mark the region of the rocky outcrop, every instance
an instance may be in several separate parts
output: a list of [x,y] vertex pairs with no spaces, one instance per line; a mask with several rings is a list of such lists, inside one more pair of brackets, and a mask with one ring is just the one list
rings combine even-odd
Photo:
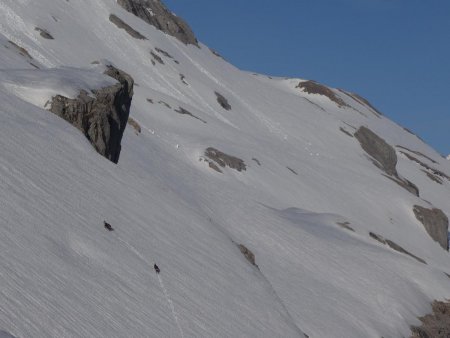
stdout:
[[399,176],[396,169],[397,159],[396,150],[383,139],[366,127],[361,126],[354,135],[359,142],[364,151],[371,157],[373,163],[388,175],[383,175],[419,198],[419,189],[415,184],[408,180]]
[[348,105],[329,88],[314,81],[310,80],[308,81],[300,82],[296,87],[309,94],[316,94],[325,96],[335,103],[340,107],[348,107]]
[[242,244],[239,244],[238,246],[241,252],[245,257],[252,265],[256,266],[255,256],[252,251],[251,251],[246,247]]
[[118,28],[123,29],[130,35],[134,38],[142,40],[147,40],[147,38],[137,31],[127,24],[121,19],[115,15],[111,14],[109,18],[110,22],[111,22],[117,26]]
[[354,232],[356,231],[350,226],[351,223],[347,221],[344,222],[336,222],[338,223],[335,223],[344,229]]
[[394,176],[382,175],[389,179],[416,196],[419,197],[419,190],[417,186],[410,181],[406,179],[398,177],[399,176]]
[[38,27],[35,27],[35,30],[39,32],[41,37],[46,38],[44,39],[52,40],[54,39],[52,35],[46,30]]
[[391,146],[383,139],[366,127],[362,126],[358,130],[354,135],[359,142],[364,151],[377,161],[374,163],[381,169],[385,171],[388,175],[392,175],[397,176],[396,166],[397,162],[397,156],[395,151],[393,147]]
[[368,234],[374,239],[383,244],[388,246],[392,249],[403,254],[405,254],[424,264],[428,264],[424,260],[412,254],[401,247],[401,246],[394,242],[390,240],[383,238],[383,237],[372,232]]
[[[351,93],[343,90],[341,89],[337,89],[341,92],[348,96],[355,101],[360,104],[364,106],[370,110],[373,114],[379,118],[382,116],[382,113],[375,108],[368,100],[359,95],[355,93]],[[359,110],[356,111],[360,112],[362,114]]]
[[169,35],[173,36],[185,44],[192,44],[198,47],[198,42],[192,30],[185,21],[168,10],[161,0],[117,0],[117,3],[126,10],[140,18],[149,24]]
[[134,131],[135,129],[135,134],[138,135],[142,132],[141,127],[137,121],[130,117],[128,119],[128,124],[133,127]]
[[33,59],[31,55],[29,53],[25,48],[21,47],[12,41],[9,41],[7,42],[17,50],[19,54],[25,57],[30,60]]
[[396,145],[397,148],[400,148],[408,151],[417,155],[425,158],[432,162],[432,163],[437,164],[439,163],[428,156],[422,153],[423,152],[416,151],[400,145]]
[[422,323],[422,327],[411,327],[412,333],[411,338],[446,338],[450,337],[450,302],[445,302],[435,301],[432,305],[432,313],[421,318],[419,318]]
[[184,115],[186,115],[192,117],[206,124],[207,122],[204,120],[192,114],[192,113],[185,109],[181,107],[179,107],[178,111],[177,109],[173,110],[179,114]]
[[228,102],[228,101],[224,96],[217,92],[215,92],[216,97],[219,104],[222,108],[228,111],[231,110],[231,106]]
[[436,169],[421,161],[415,157],[411,155],[406,152],[402,151],[400,151],[400,153],[410,160],[417,163],[424,168],[431,172],[433,175],[438,176],[442,178],[444,178],[450,181],[450,176],[446,174],[441,171]]
[[449,221],[447,217],[442,210],[436,208],[430,209],[415,205],[413,209],[414,213],[416,217],[423,225],[430,236],[441,245],[441,247],[448,251],[449,248],[448,243],[448,229]]
[[[240,172],[246,170],[246,165],[243,160],[233,156],[224,153],[214,148],[210,147],[205,150],[205,155],[206,159],[209,163],[211,168],[217,167],[217,165],[223,168],[228,167],[236,170]],[[221,170],[214,169],[217,171],[222,172]]]
[[105,74],[117,80],[117,84],[103,88],[92,90],[94,97],[88,95],[86,91],[81,91],[77,98],[72,99],[59,95],[52,98],[50,111],[66,120],[82,132],[94,147],[98,153],[115,163],[118,162],[121,149],[121,140],[128,120],[130,107],[132,98],[134,81],[128,74],[112,66],[108,66],[104,74]]

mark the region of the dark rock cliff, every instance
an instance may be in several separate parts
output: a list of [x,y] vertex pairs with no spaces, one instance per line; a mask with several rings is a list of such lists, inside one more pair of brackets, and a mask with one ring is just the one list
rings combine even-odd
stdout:
[[173,36],[185,44],[192,44],[198,47],[198,42],[192,30],[184,20],[174,14],[159,0],[117,0],[117,3],[126,10],[140,18],[146,22],[167,34]]
[[397,176],[396,166],[397,162],[397,158],[396,153],[393,147],[391,146],[383,139],[366,127],[362,126],[354,135],[360,143],[361,147],[374,159],[376,160],[379,167],[383,170],[389,175]]
[[448,251],[448,229],[449,221],[447,217],[442,210],[434,208],[433,209],[429,209],[416,205],[415,205],[413,210],[416,217],[424,226],[429,235],[436,241],[441,245],[441,247]]
[[77,98],[72,99],[59,95],[52,98],[50,111],[66,120],[83,133],[98,153],[115,163],[118,162],[121,149],[121,140],[128,120],[130,107],[132,98],[134,81],[128,74],[112,66],[108,66],[104,74],[116,79],[118,83],[108,87],[92,90],[94,97],[88,95],[87,91],[81,91]]

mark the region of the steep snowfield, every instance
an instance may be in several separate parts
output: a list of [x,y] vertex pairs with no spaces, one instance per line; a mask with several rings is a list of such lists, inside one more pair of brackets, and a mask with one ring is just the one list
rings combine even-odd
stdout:
[[[381,174],[352,135],[363,124],[386,140],[439,171],[450,176],[450,163],[422,141],[353,97],[334,91],[349,107],[341,107],[323,95],[309,94],[296,87],[302,79],[272,78],[240,71],[212,53],[206,46],[187,46],[161,32],[119,7],[114,0],[82,1],[8,0],[0,2],[0,207],[0,330],[17,337],[301,337],[303,332],[311,337],[408,337],[410,325],[420,324],[416,318],[428,312],[434,299],[450,299],[450,256],[427,233],[412,211],[414,205],[440,208],[450,217],[450,181],[444,178],[440,184],[430,179],[419,164],[397,150],[399,175],[416,184],[420,191],[420,199]],[[130,126],[125,132],[119,164],[115,165],[96,153],[81,133],[58,117],[42,109],[55,93],[75,98],[78,91],[98,88],[114,81],[100,74],[91,63],[105,58],[134,77],[135,85],[131,115],[143,130],[138,136]],[[242,172],[222,167],[223,174],[210,169],[203,155],[209,146],[242,159],[248,168]],[[136,40],[108,20],[113,13],[149,40]],[[392,241],[428,264],[424,264],[371,238],[369,231]],[[250,265],[236,244],[243,244],[255,254],[257,267]],[[215,92],[226,98],[232,110],[220,107]],[[55,39],[43,39],[35,27],[47,30]],[[112,224],[114,233],[103,230],[103,219]],[[159,281],[152,267],[156,261],[162,270]],[[194,116],[179,113],[181,107]],[[352,232],[337,223],[352,227]]]

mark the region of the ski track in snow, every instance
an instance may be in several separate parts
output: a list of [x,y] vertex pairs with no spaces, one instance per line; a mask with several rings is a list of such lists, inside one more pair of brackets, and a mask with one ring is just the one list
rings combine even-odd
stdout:
[[167,290],[159,273],[157,275],[160,285],[160,286],[164,293],[164,295],[166,299],[173,316],[175,323],[178,328],[180,335],[181,338],[184,338],[184,334],[181,326],[179,322],[178,316],[175,310],[174,305]]
[[[181,326],[179,322],[178,316],[175,310],[175,308],[172,300],[166,288],[160,275],[160,273],[157,273],[157,278],[158,278],[161,289],[163,292],[166,300],[170,309],[176,325],[179,331],[180,335],[181,338],[184,338],[184,334]],[[115,237],[122,243],[138,257],[146,264],[148,264],[149,260],[150,259],[145,258],[135,247],[126,241],[122,239],[118,236]]]

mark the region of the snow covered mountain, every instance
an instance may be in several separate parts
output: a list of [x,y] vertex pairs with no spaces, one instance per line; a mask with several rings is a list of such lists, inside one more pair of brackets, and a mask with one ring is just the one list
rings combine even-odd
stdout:
[[[0,1],[0,210],[0,337],[31,337],[403,337],[426,332],[418,318],[432,311],[431,303],[450,299],[450,256],[448,252],[448,218],[450,211],[450,163],[416,136],[385,117],[361,96],[302,79],[270,77],[238,70],[196,39],[188,25],[155,0],[99,0],[95,1],[7,0]],[[104,230],[103,221],[110,223],[115,231]],[[154,262],[162,269],[158,276],[153,270]]]

